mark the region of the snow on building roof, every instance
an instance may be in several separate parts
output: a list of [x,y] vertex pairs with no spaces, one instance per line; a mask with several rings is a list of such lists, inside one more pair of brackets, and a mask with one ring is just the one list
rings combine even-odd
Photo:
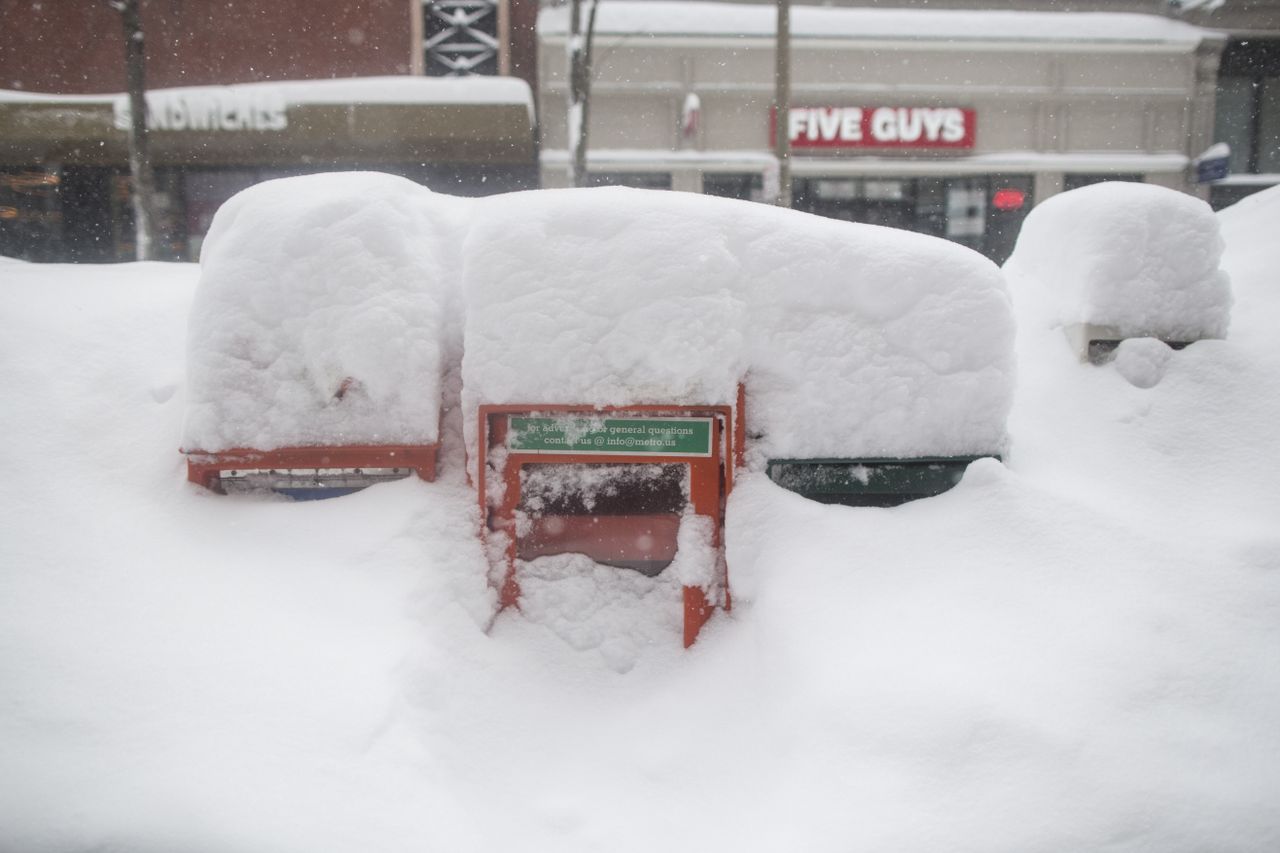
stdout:
[[1183,193],[1150,184],[1106,181],[1051,197],[1035,207],[1024,222],[1014,252],[1005,266],[1017,299],[1049,324],[1067,327],[1083,324],[1106,327],[1120,337],[1155,337],[1172,342],[1225,337],[1230,318],[1231,294],[1228,275],[1219,268],[1223,247],[1218,221],[1207,203]]
[[[1110,43],[1133,42],[1192,46],[1207,38],[1222,38],[1209,31],[1179,21],[1143,14],[1017,11],[838,8],[795,5],[790,13],[792,38],[834,38],[868,40],[906,39],[910,40],[1087,41]],[[609,0],[600,4],[596,26],[597,34],[620,35],[773,37],[776,25],[776,10],[772,4],[735,4],[731,3]],[[540,34],[562,36],[568,34],[568,6],[544,8],[537,21]]]
[[[467,104],[503,104],[533,107],[532,91],[522,78],[482,76],[448,78],[405,75],[322,80],[271,81],[217,86],[184,87],[148,90],[148,97],[153,99],[214,97],[221,96],[271,100],[285,106],[356,103],[431,105]],[[0,102],[58,103],[113,103],[125,98],[124,94],[57,95],[11,90],[0,90]]]

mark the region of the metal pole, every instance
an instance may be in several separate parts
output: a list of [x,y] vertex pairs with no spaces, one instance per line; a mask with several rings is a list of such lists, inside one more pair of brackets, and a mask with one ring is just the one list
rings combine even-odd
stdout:
[[135,256],[137,260],[152,260],[155,256],[154,238],[157,219],[155,208],[155,181],[149,153],[145,91],[145,46],[138,0],[113,0],[112,4],[121,14],[125,40],[127,84],[131,119],[128,131],[129,160],[133,189],[133,207],[135,219],[136,249]]
[[568,127],[570,158],[570,184],[575,187],[588,186],[587,153],[590,112],[590,93],[592,73],[592,53],[598,0],[590,0],[586,29],[583,33],[580,17],[582,0],[572,0],[570,8],[570,33],[568,45],[569,82]]
[[792,191],[789,136],[790,94],[790,0],[777,0],[777,20],[775,54],[776,59],[775,74],[775,131],[774,150],[779,172],[779,184],[776,205],[790,208],[792,204]]

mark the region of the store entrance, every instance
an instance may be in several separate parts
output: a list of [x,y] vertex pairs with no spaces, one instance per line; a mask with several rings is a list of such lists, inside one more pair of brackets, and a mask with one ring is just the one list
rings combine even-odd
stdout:
[[868,181],[853,179],[818,179],[796,181],[793,205],[798,209],[830,218],[916,231],[915,199],[910,187],[911,181]]

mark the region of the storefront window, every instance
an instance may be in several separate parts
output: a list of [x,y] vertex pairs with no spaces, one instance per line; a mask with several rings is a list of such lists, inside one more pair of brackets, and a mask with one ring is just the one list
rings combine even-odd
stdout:
[[589,174],[588,179],[589,186],[625,186],[643,189],[658,189],[669,190],[672,186],[672,178],[670,173],[648,173],[600,172]]
[[[190,259],[187,254],[187,231],[184,217],[183,172],[177,169],[156,169],[155,174],[155,210],[156,220],[153,224],[153,255],[156,260],[179,261]],[[128,261],[136,258],[136,234],[132,196],[132,180],[128,174],[114,174],[112,181],[111,202],[112,214],[109,220],[114,226],[115,260]]]
[[1259,96],[1258,147],[1257,171],[1261,173],[1280,173],[1280,77],[1271,77],[1262,81]]
[[1064,192],[1100,183],[1115,181],[1140,183],[1144,181],[1143,175],[1138,173],[1069,173],[1064,176]]
[[0,170],[0,255],[34,261],[56,260],[62,238],[62,214],[58,193],[61,178],[57,172],[38,169]]
[[187,256],[189,260],[198,260],[201,247],[217,210],[228,198],[262,180],[256,170],[238,170],[228,169],[215,171],[210,170],[188,171],[183,178],[186,210]]
[[1215,141],[1226,142],[1231,146],[1231,172],[1237,174],[1280,172],[1280,40],[1252,39],[1231,42],[1223,54],[1216,101]]
[[1255,128],[1254,121],[1255,80],[1247,77],[1224,77],[1219,80],[1217,95],[1215,141],[1227,143],[1231,148],[1230,171],[1234,173],[1245,173],[1251,171],[1250,162]]
[[795,180],[794,208],[826,217],[920,232],[948,239],[979,251],[1001,264],[1012,251],[1018,230],[1032,204],[1033,179],[1028,175],[994,176],[915,178],[882,177],[866,178],[811,178]]
[[763,201],[763,181],[760,173],[735,173],[733,174],[708,174],[703,176],[703,192],[707,195],[753,201]]

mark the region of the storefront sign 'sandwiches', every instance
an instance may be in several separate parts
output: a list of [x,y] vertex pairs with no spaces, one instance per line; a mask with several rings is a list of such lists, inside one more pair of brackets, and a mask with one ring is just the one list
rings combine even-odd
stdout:
[[[208,88],[195,90],[154,91],[147,94],[148,129],[155,131],[284,131],[289,125],[286,101],[276,90],[256,91],[246,87],[234,88],[229,87],[221,89]],[[127,130],[131,120],[128,98],[120,97],[114,101],[114,126],[120,130]]]

